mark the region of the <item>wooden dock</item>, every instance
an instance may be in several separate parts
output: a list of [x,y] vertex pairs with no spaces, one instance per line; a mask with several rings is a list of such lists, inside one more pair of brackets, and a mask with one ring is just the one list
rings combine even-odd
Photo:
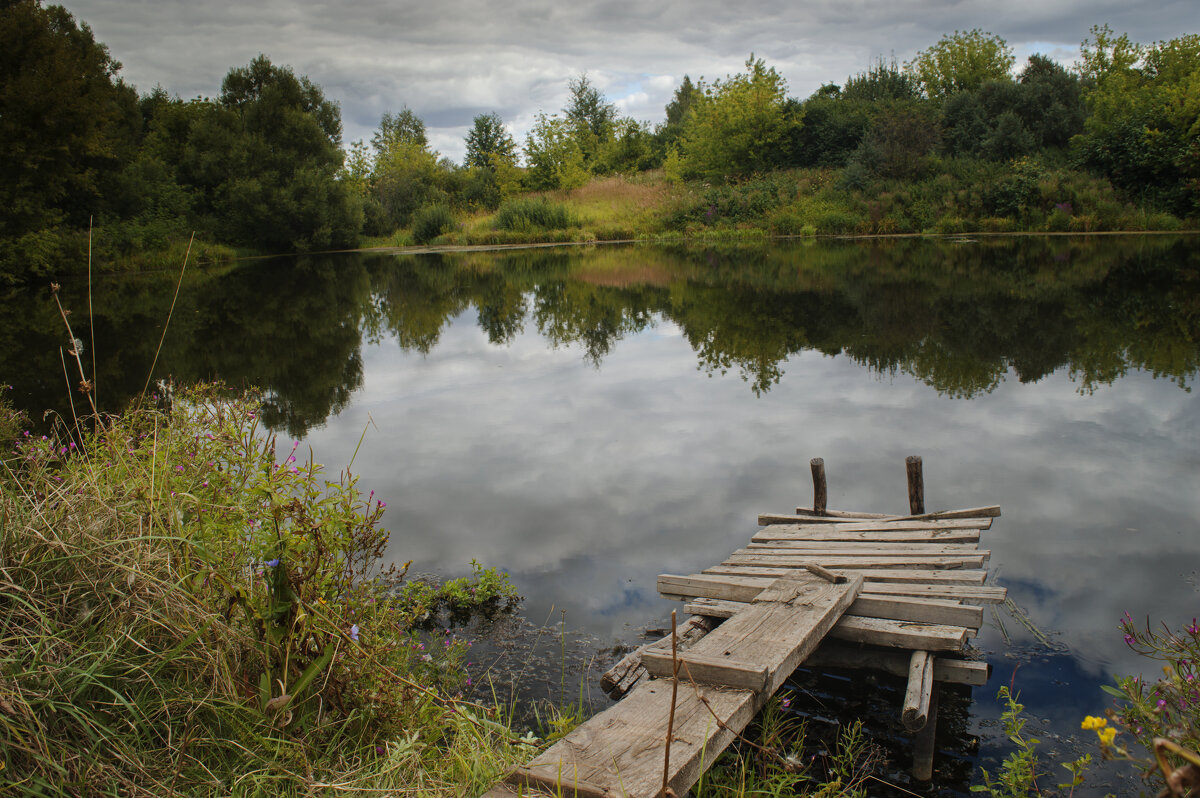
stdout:
[[550,795],[583,798],[654,798],[661,795],[683,796],[723,749],[737,736],[798,665],[883,670],[909,679],[901,719],[915,738],[914,774],[922,780],[931,777],[937,681],[981,686],[988,679],[987,664],[964,658],[964,647],[982,624],[982,603],[1004,601],[1006,589],[986,585],[988,551],[979,548],[980,535],[1001,512],[994,506],[946,512],[925,513],[920,458],[908,458],[909,514],[898,516],[826,510],[824,461],[813,460],[814,505],[789,515],[760,515],[760,530],[746,546],[699,574],[658,576],[660,594],[683,601],[691,617],[672,634],[630,654],[601,677],[604,690],[621,701],[588,720],[487,793],[485,798]]

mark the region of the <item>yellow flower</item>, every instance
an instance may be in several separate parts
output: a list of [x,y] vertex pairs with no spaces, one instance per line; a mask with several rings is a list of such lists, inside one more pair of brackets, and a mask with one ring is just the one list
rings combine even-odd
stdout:
[[1110,727],[1104,729],[1096,730],[1101,743],[1104,746],[1111,746],[1118,731],[1114,728]]
[[1104,717],[1086,716],[1081,725],[1081,729],[1094,729],[1098,730],[1101,729],[1107,725],[1107,721]]

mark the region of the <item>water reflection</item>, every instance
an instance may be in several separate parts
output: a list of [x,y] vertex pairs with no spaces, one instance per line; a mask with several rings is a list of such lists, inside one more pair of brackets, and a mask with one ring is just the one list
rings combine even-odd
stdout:
[[[1016,685],[1048,731],[1067,740],[1078,730],[1078,717],[1104,709],[1099,683],[1145,664],[1124,649],[1114,626],[1123,611],[1176,624],[1191,619],[1199,602],[1200,405],[1189,389],[1200,361],[1200,245],[1190,238],[1156,237],[947,241],[812,242],[745,249],[608,247],[422,257],[359,255],[249,263],[187,280],[159,362],[180,380],[217,376],[264,387],[275,427],[307,440],[325,463],[344,465],[369,426],[354,471],[388,503],[393,557],[448,574],[464,573],[472,558],[510,570],[533,620],[561,618],[604,642],[626,639],[671,608],[654,593],[656,573],[700,570],[746,542],[758,511],[780,511],[809,500],[806,460],[826,457],[832,507],[893,512],[905,508],[903,457],[924,454],[929,508],[999,503],[1005,513],[986,537],[993,572],[1054,645],[1051,650],[1003,615],[977,641],[1005,683],[1020,661]],[[145,275],[98,283],[94,293],[100,401],[115,408],[142,387],[175,289],[168,276]],[[67,338],[47,294],[8,294],[0,320],[0,376],[30,408],[66,408],[57,346]],[[984,757],[997,753],[994,688],[976,689],[963,727],[985,736]],[[86,287],[66,284],[63,301],[83,317]]]

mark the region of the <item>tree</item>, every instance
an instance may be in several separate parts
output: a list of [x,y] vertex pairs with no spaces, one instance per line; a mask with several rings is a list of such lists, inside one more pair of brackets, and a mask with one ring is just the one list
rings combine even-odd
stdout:
[[371,143],[376,152],[380,153],[397,144],[410,144],[422,147],[428,146],[425,124],[413,111],[405,106],[397,113],[386,112],[382,115],[379,127],[371,139]]
[[1010,72],[1015,60],[1012,50],[1003,38],[977,28],[944,36],[939,42],[927,50],[919,52],[914,60],[906,64],[905,68],[919,84],[927,97],[940,102],[955,92],[978,89],[985,81],[1011,79]]
[[84,226],[97,205],[101,180],[121,167],[122,156],[129,157],[129,131],[121,126],[127,110],[136,110],[136,93],[115,78],[120,67],[86,24],[79,24],[63,6],[42,7],[39,0],[4,0],[0,14],[0,208],[0,277],[27,271],[42,272],[51,269],[59,243],[56,228],[63,224]]
[[190,126],[183,173],[206,193],[222,239],[277,250],[304,250],[355,244],[362,223],[362,209],[350,186],[337,179],[343,164],[340,112],[337,104],[325,99],[319,86],[260,55],[246,67],[232,69],[223,81],[219,101]]
[[575,135],[576,129],[566,120],[555,115],[549,116],[540,112],[533,127],[527,136],[524,150],[525,160],[529,170],[528,176],[530,187],[536,190],[571,189],[585,184],[590,176],[583,151]]
[[506,128],[500,116],[494,112],[475,116],[473,126],[466,138],[466,155],[463,164],[469,168],[494,169],[498,160],[509,165],[516,163],[516,143]]
[[1175,213],[1186,216],[1200,212],[1200,35],[1190,34],[1146,47],[1131,42],[1125,34],[1115,38],[1107,26],[1092,28],[1092,39],[1083,41],[1081,72],[1089,83],[1084,95],[1089,111],[1084,133],[1071,143],[1078,161],[1107,176],[1118,188],[1151,201]]
[[777,146],[784,137],[788,126],[785,112],[786,82],[773,68],[768,69],[764,62],[751,54],[745,65],[746,71],[715,82],[710,86],[701,85],[701,93],[694,101],[686,125],[679,157],[684,175],[712,178],[747,174],[766,169],[775,164]]
[[565,119],[579,134],[581,148],[585,150],[584,143],[589,135],[597,145],[612,139],[614,126],[617,116],[617,110],[591,82],[584,72],[568,83],[571,99],[564,111]]

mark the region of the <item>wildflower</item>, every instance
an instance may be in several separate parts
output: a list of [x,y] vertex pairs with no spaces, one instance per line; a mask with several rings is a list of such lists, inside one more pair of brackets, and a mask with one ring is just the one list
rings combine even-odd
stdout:
[[1102,745],[1106,747],[1112,745],[1117,732],[1116,728],[1110,727],[1096,731]]
[[1186,627],[1186,631],[1190,634],[1195,635],[1200,634],[1200,624],[1197,623],[1197,618],[1194,617],[1193,620],[1192,625]]
[[359,628],[357,624],[352,624],[350,631],[350,636],[353,641],[357,642],[359,639]]
[[791,698],[784,698],[781,702],[782,708],[787,709],[790,707],[791,702]]
[[264,563],[265,566],[270,567],[276,567],[280,564],[280,560],[277,558],[268,561]]
[[1166,700],[1160,698],[1156,704],[1156,711],[1160,711],[1164,708],[1166,704]]
[[1133,645],[1135,639],[1130,634],[1124,634],[1124,640],[1127,645]]
[[375,745],[375,752],[380,755],[381,755],[385,752],[385,748],[381,745],[377,745],[376,747]]
[[378,503],[378,507],[382,509],[382,508],[386,508],[386,502],[381,501],[379,502]]
[[1095,729],[1099,730],[1107,725],[1107,719],[1103,717],[1090,716],[1086,716],[1080,727],[1086,730],[1091,729]]
[[428,653],[422,655],[421,659],[426,662],[431,662],[432,660],[432,655]]

